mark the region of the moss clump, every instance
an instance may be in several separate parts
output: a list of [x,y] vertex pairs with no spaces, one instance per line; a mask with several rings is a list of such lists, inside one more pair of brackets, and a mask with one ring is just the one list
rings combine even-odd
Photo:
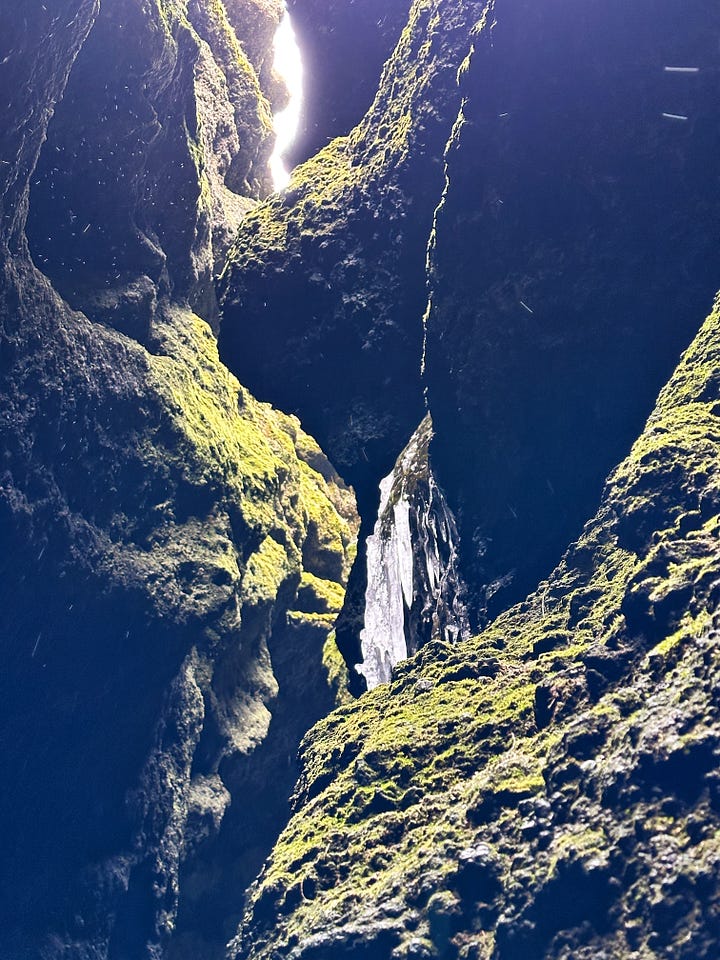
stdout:
[[312,614],[338,614],[341,610],[344,598],[344,592],[340,584],[331,580],[320,579],[308,571],[304,571],[300,583],[296,605],[296,610]]
[[283,583],[293,571],[293,567],[284,548],[269,535],[261,542],[259,549],[249,558],[242,586],[243,594],[251,604],[265,603],[274,601]]

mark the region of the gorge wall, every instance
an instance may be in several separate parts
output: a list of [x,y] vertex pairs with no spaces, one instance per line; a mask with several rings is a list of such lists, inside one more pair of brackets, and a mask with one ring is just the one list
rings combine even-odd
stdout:
[[[220,363],[209,322],[217,320],[212,275],[234,225],[266,185],[272,111],[263,91],[263,65],[280,8],[266,5],[260,45],[246,56],[221,5],[74,2],[2,9],[0,71],[3,93],[1,283],[2,472],[0,481],[2,700],[0,724],[3,759],[2,955],[8,958],[119,958],[222,954],[230,932],[220,899],[211,917],[203,909],[210,883],[235,896],[234,913],[284,819],[299,737],[335,702],[322,657],[350,565],[357,527],[353,496],[298,421],[257,402]],[[205,859],[214,842],[226,854]]]
[[720,12],[709,0],[416,0],[395,4],[293,0],[291,7],[313,76],[299,166],[286,190],[268,197],[272,112],[284,95],[271,69],[271,41],[283,8],[274,0],[32,0],[0,11],[0,394],[2,398],[0,620],[4,849],[0,914],[7,960],[401,960],[660,960],[714,960],[720,915],[718,654],[720,370],[718,122],[717,83]]

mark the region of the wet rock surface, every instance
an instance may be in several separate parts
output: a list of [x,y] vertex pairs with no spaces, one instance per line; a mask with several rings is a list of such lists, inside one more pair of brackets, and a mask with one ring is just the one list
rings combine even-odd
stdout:
[[435,479],[429,456],[429,446],[433,435],[431,417],[427,415],[414,433],[390,474],[381,482],[381,506],[373,535],[367,542],[367,583],[360,636],[361,646],[358,669],[369,688],[390,680],[395,665],[432,640],[443,640],[450,643],[469,637],[469,624],[464,603],[466,588],[459,571],[458,538],[455,520]]

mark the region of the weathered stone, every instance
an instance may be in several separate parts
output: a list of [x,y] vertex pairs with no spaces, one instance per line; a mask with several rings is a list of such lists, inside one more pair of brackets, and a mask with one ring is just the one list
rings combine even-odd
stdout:
[[356,530],[351,494],[295,420],[256,402],[221,364],[209,324],[214,318],[213,268],[227,245],[230,230],[267,182],[265,159],[271,141],[269,106],[219,3],[34,2],[0,12],[0,81],[5,99],[0,134],[0,391],[2,395],[0,484],[2,700],[0,722],[6,778],[0,809],[10,842],[2,863],[4,953],[9,957],[153,959],[192,944],[195,953],[223,951],[226,901],[219,897],[207,926],[201,914],[219,871],[233,913],[287,809],[297,744],[306,729],[334,703],[322,659],[333,617],[298,622],[291,613],[302,574],[333,576],[340,594],[348,573]]

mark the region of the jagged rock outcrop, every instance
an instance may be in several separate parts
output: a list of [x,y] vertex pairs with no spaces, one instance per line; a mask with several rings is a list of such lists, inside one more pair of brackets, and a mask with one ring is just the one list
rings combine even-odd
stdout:
[[[360,660],[359,636],[366,587],[365,540],[372,532],[378,513],[377,488],[425,412],[421,374],[423,332],[421,320],[426,304],[426,246],[444,183],[442,155],[460,104],[457,73],[471,48],[473,27],[482,19],[487,3],[474,0],[415,0],[398,43],[384,69],[378,95],[364,119],[346,138],[338,139],[294,172],[290,187],[257,207],[243,222],[220,286],[224,309],[220,335],[221,356],[254,393],[293,413],[302,410],[302,420],[355,489],[363,524],[357,561],[348,588],[348,602],[337,629],[338,643],[349,665]],[[365,6],[330,5],[330,23],[339,18],[336,33],[351,34],[356,17],[367,17]],[[313,27],[323,37],[323,23]]]
[[[212,272],[237,211],[247,208],[264,183],[270,112],[255,74],[230,28],[221,3],[33,2],[0,11],[0,80],[5,104],[0,132],[0,392],[2,396],[0,491],[0,644],[3,660],[0,701],[3,782],[2,955],[9,960],[94,960],[221,955],[226,938],[221,904],[212,931],[201,925],[208,870],[206,851],[215,842],[214,881],[234,896],[233,914],[285,814],[285,792],[294,778],[294,743],[335,701],[322,659],[351,559],[356,528],[352,494],[296,420],[257,402],[220,363],[208,320],[213,314]],[[183,936],[173,941],[179,909]],[[260,825],[248,836],[247,817]]]
[[[409,15],[364,121],[296,172],[289,190],[266,201],[271,104],[283,101],[270,69],[269,41],[280,11],[274,0],[30,0],[21,8],[0,10],[0,85],[6,105],[0,132],[0,511],[2,822],[6,834],[0,917],[7,960],[220,960],[264,960],[445,958],[461,960],[715,960],[720,920],[718,632],[720,496],[720,308],[718,304],[641,427],[718,286],[715,49],[720,13],[708,0],[637,1],[419,0],[398,6],[374,34],[369,76]],[[358,532],[351,492],[297,420],[255,400],[220,361],[212,327],[220,323],[214,278],[222,271],[222,357],[263,397],[299,413],[360,491],[366,534],[378,520],[376,570],[407,653],[386,683],[330,715],[305,738],[294,813],[245,902],[245,890],[285,822],[299,737],[343,698],[348,675],[331,640]],[[367,555],[361,543],[350,603],[336,629],[349,666],[358,662]],[[326,22],[345,43],[380,8],[329,3]],[[427,409],[431,411],[401,456],[378,519],[376,488]],[[498,615],[478,637],[465,640],[464,580],[478,621]],[[317,115],[344,126],[365,93],[341,116],[332,90]],[[306,29],[319,18],[319,0],[295,0]],[[603,479],[642,434],[607,482],[595,517]]]
[[[472,0],[415,0],[408,23],[383,73],[381,88],[368,114],[347,138],[338,139],[294,172],[289,188],[256,208],[244,219],[223,280],[223,319],[220,336],[221,356],[254,393],[293,413],[303,409],[303,421],[356,490],[364,519],[375,522],[378,480],[390,471],[400,450],[424,415],[420,375],[426,248],[434,210],[444,187],[442,155],[461,101],[456,74],[470,48],[470,32],[486,5]],[[321,393],[311,387],[322,382]]]
[[[221,268],[231,238],[253,199],[269,191],[268,159],[273,143],[271,106],[262,93],[257,72],[237,39],[223,5],[192,0],[154,5],[129,2],[103,5],[95,27],[81,51],[48,133],[48,141],[33,179],[27,232],[33,257],[71,306],[92,312],[94,316],[145,343],[156,298],[165,295],[189,304],[210,321],[217,316],[212,272]],[[259,38],[267,47],[280,14],[270,5]],[[227,5],[237,21],[240,4]],[[262,64],[259,51],[252,51],[256,63]]]
[[607,483],[599,509],[552,575],[525,601],[501,616],[480,636],[464,644],[431,644],[396,670],[393,682],[379,687],[316,726],[303,745],[303,772],[295,794],[296,811],[256,884],[245,921],[230,956],[303,960],[416,957],[485,960],[572,960],[666,957],[710,960],[716,953],[720,910],[719,675],[720,522],[720,301],[662,394],[641,436]]
[[427,414],[400,455],[392,472],[381,483],[381,501],[374,533],[367,541],[367,584],[360,636],[362,661],[358,668],[369,688],[391,680],[394,666],[432,640],[455,642],[470,635],[464,603],[466,588],[459,571],[458,538],[455,520],[435,479],[429,456],[432,427],[431,417]]
[[[405,32],[388,63],[374,104],[357,129],[296,171],[291,189],[260,207],[244,221],[224,282],[223,356],[259,394],[301,414],[358,489],[366,538],[377,517],[376,485],[418,420],[420,356],[436,435],[433,445],[436,474],[458,519],[462,557],[475,626],[522,598],[552,568],[597,501],[604,478],[631,444],[717,287],[714,226],[719,214],[714,168],[718,131],[712,45],[719,13],[707,0],[666,0],[661,17],[651,2],[636,4],[631,15],[604,3],[540,5],[521,0],[453,4],[414,3]],[[348,661],[358,656],[354,611],[338,631]],[[332,397],[316,402],[309,387],[319,377]],[[429,303],[423,297],[425,241],[429,241]],[[262,316],[257,338],[248,341],[246,317]],[[365,587],[356,571],[350,593],[357,608]],[[425,313],[426,342],[420,344],[419,314]],[[432,230],[427,220],[431,205],[438,205]],[[445,183],[436,176],[443,153]],[[337,355],[355,358],[348,366],[336,362]]]

